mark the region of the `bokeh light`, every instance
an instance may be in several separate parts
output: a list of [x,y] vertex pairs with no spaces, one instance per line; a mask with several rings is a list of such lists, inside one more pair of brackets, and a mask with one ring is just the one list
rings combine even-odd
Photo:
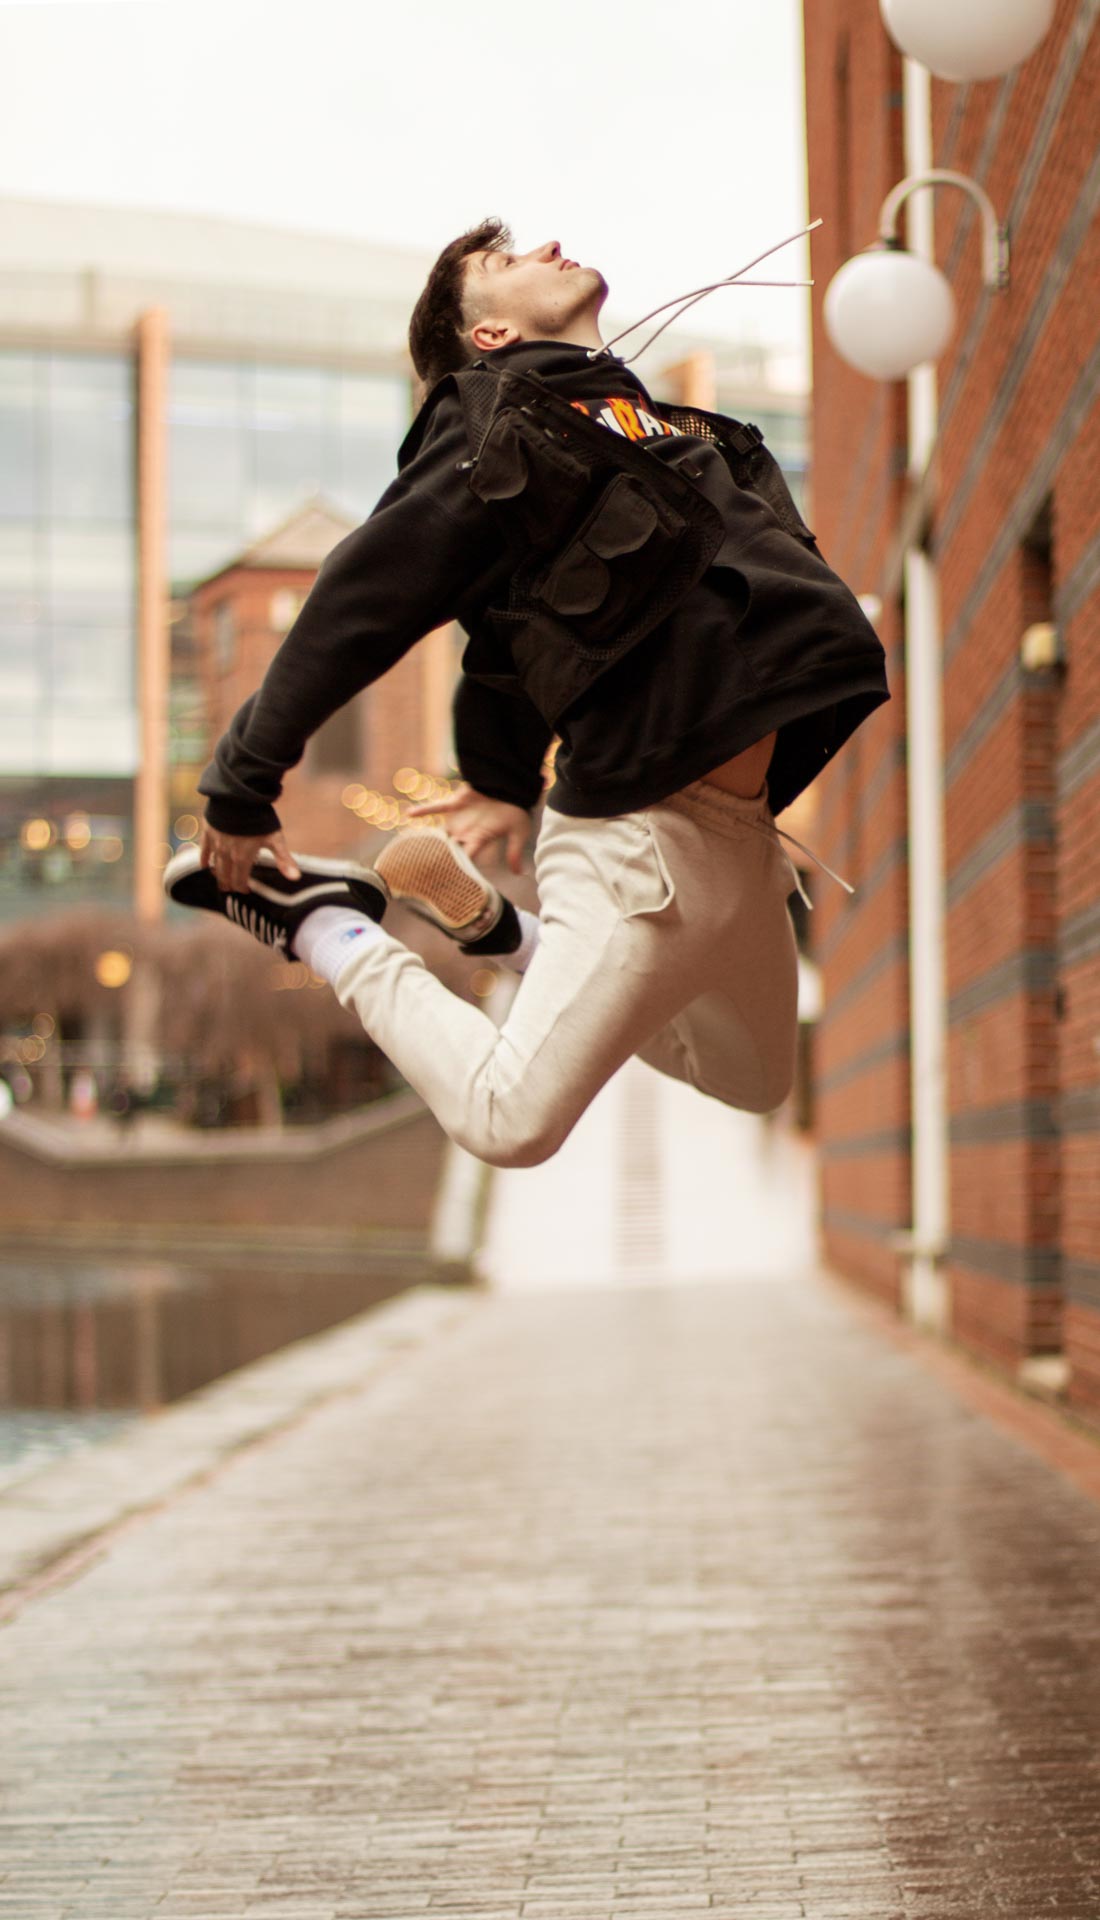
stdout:
[[37,852],[49,847],[54,837],[54,829],[51,822],[43,818],[35,818],[25,821],[21,830],[21,842],[28,851]]
[[86,815],[74,814],[65,821],[63,832],[66,843],[73,851],[80,851],[88,846],[92,838],[91,827]]
[[132,954],[124,949],[110,949],[101,953],[95,963],[95,976],[100,985],[113,989],[122,987],[129,980],[132,970]]

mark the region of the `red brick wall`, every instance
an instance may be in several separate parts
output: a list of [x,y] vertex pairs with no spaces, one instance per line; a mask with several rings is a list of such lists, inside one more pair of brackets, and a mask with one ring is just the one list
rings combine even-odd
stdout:
[[[931,546],[939,574],[943,644],[951,1216],[948,1275],[955,1335],[1005,1364],[1064,1344],[1077,1405],[1100,1409],[1100,299],[1096,128],[1100,111],[1100,43],[1087,0],[1059,0],[1053,28],[1033,57],[1004,79],[964,87],[933,81],[934,162],[979,180],[1012,233],[1011,288],[1002,294],[982,289],[977,211],[962,193],[936,193],[936,253],[956,292],[959,325],[938,366],[939,424]],[[806,7],[810,213],[839,207],[836,59],[840,34],[851,39],[850,240],[846,248],[815,238],[813,483],[822,547],[854,589],[896,596],[897,567],[885,564],[902,496],[891,483],[889,441],[903,442],[902,384],[882,388],[846,370],[824,340],[820,302],[839,259],[872,241],[880,199],[904,171],[899,142],[890,153],[882,89],[901,84],[874,0]],[[896,1210],[904,1223],[905,1059],[889,1042],[904,1018],[905,846],[882,871],[889,898],[832,901],[822,913],[826,975],[821,1124],[826,1173],[826,1246],[841,1269],[888,1291],[891,1271],[872,1222]],[[891,657],[893,703],[831,771],[824,812],[841,872],[846,838],[857,834],[863,859],[906,821],[900,755],[904,692],[900,658]],[[1042,617],[1058,622],[1067,652],[1067,671],[1024,672],[1018,654],[1024,628]],[[1026,545],[1045,504],[1049,500],[1049,571]],[[860,973],[893,937],[896,957],[859,987]],[[874,771],[876,752],[895,752],[897,779]],[[883,643],[896,649],[896,610],[888,604]],[[852,1057],[878,1046],[875,1065],[855,1074]],[[857,1006],[872,991],[889,1005]]]

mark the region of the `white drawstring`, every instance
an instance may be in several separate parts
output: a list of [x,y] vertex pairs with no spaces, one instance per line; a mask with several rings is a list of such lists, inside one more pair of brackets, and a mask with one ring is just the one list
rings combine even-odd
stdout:
[[[780,836],[789,840],[851,894],[855,892],[855,887],[832,869],[815,853],[790,833],[771,822],[743,819],[742,824],[763,832],[770,838]],[[805,890],[799,870],[789,855],[784,855],[800,896],[808,909],[813,911],[813,903]]]
[[769,281],[745,282],[742,277],[754,266],[794,240],[810,233],[823,222],[821,217],[766,250],[732,275],[669,301],[647,314],[597,349],[589,349],[587,357],[592,362],[609,353],[616,343],[636,331],[650,320],[671,307],[677,308],[646,341],[643,346],[628,357],[623,357],[623,364],[628,365],[641,356],[663,331],[706,295],[723,287],[738,284],[772,286],[812,286],[814,281],[773,282]]
[[[789,840],[809,857],[824,871],[840,884],[850,894],[854,894],[855,887],[832,869],[809,848],[785,830],[775,827],[776,833]],[[813,904],[805,893],[800,876],[794,862],[790,860],[791,869],[795,876],[797,888],[808,908],[812,909]]]

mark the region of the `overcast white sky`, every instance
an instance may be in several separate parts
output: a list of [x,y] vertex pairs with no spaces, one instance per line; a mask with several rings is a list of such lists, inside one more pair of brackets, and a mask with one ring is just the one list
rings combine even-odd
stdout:
[[[510,219],[521,247],[556,236],[570,255],[604,269],[616,312],[642,312],[680,291],[731,271],[820,212],[806,205],[799,0],[391,0],[0,0],[0,193],[191,210],[434,249],[489,211]],[[745,289],[717,293],[691,316],[701,332],[766,341],[805,360],[809,291]],[[809,276],[807,242],[799,241],[757,272],[791,279]]]

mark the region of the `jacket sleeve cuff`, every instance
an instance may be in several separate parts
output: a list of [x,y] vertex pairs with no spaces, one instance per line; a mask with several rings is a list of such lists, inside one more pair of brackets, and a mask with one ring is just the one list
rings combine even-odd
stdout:
[[281,824],[278,813],[272,805],[264,803],[253,804],[221,798],[208,798],[205,809],[205,818],[210,827],[219,832],[244,837],[264,836],[277,832]]
[[530,812],[537,806],[542,794],[542,782],[540,778],[537,790],[521,790],[513,783],[503,783],[488,776],[478,778],[475,772],[463,767],[462,775],[479,795],[515,806]]

